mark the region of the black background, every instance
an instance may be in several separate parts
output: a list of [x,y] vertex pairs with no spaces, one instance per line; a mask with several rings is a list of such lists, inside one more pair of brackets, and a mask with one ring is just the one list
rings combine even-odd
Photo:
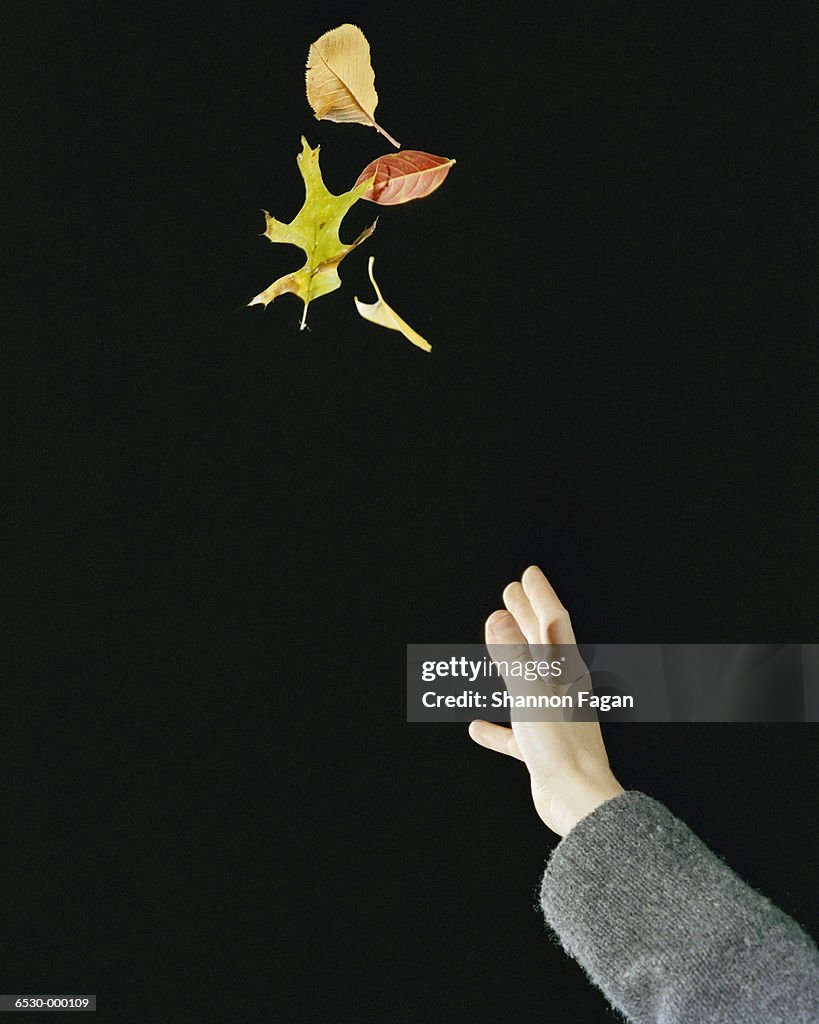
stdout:
[[[474,746],[461,726],[405,724],[403,665],[406,642],[477,642],[505,584],[532,562],[545,568],[585,642],[815,642],[816,117],[810,5],[634,3],[462,9],[440,5],[207,4],[162,11],[111,3],[4,5],[2,41],[14,99],[3,129],[7,154],[3,378],[9,387],[11,541],[5,561],[14,594],[13,664],[3,691],[2,992],[96,992],[109,1020],[608,1020],[605,1001],[545,935],[534,893],[553,839],[532,811],[524,769]],[[623,783],[663,799],[730,863],[813,932],[819,932],[815,877],[817,753],[815,726],[618,726],[606,731],[612,763]],[[358,203],[341,230],[349,241],[379,213],[377,232],[341,264],[342,289],[313,303],[300,333],[301,302],[285,295],[264,311],[243,305],[277,277],[301,265],[302,253],[264,240],[261,207],[289,221],[304,198],[295,160],[302,133],[316,146],[330,191],[348,190],[366,163],[392,148],[370,128],[315,121],[303,91],[308,44],[345,20],[361,25],[371,43],[381,123],[407,147],[457,158],[447,182],[427,200],[389,209]],[[373,301],[365,263],[372,252],[384,297],[433,343],[431,355],[358,318],[352,296]]]

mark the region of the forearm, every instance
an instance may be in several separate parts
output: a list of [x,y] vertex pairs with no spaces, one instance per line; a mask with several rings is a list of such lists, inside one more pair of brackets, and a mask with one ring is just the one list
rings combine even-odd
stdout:
[[578,961],[611,1003],[637,1024],[790,1024],[819,1022],[819,951],[798,925],[763,896],[747,885],[661,804],[640,792],[630,791],[607,800],[576,824],[554,851],[542,880],[541,905],[546,919],[566,951]]

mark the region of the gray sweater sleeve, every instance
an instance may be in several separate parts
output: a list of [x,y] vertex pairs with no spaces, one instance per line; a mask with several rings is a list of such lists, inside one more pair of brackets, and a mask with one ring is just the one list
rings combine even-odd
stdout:
[[540,891],[540,902],[546,921],[567,953],[577,960],[615,1008],[636,1024],[819,1024],[819,950],[796,922],[745,883],[663,805],[641,792],[629,791],[603,803],[581,821],[562,839],[549,858]]

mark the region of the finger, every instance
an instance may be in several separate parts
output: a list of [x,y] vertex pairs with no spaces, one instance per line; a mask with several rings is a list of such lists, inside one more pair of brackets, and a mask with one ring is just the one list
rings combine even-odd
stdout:
[[540,629],[538,619],[520,582],[512,582],[505,588],[502,595],[504,604],[516,621],[530,646],[540,643]]
[[476,720],[470,723],[468,731],[470,736],[475,742],[484,747],[520,760],[524,759],[518,747],[513,731],[509,728],[502,727],[498,725],[480,720]]
[[529,566],[522,576],[522,586],[539,621],[541,642],[548,644],[567,644],[572,645],[576,643],[568,611],[561,603],[551,585],[538,566]]
[[[485,632],[487,650],[493,661],[501,664],[505,667],[514,662],[525,663],[530,657],[530,651],[524,635],[514,617],[507,610],[495,610],[486,621]],[[508,673],[501,667],[501,672],[508,687],[509,686]]]
[[[496,668],[496,675],[503,679],[508,694],[514,698],[540,696],[542,689],[542,680],[534,674],[532,652],[521,629],[516,620],[510,612],[500,610],[495,612],[486,621],[486,644],[487,650]],[[520,720],[520,715],[513,711],[512,722]],[[523,707],[536,706],[524,703],[513,707]]]
[[496,610],[487,618],[485,626],[486,640],[487,644],[503,645],[522,649],[520,653],[528,656],[528,644],[525,636],[513,615],[508,610]]

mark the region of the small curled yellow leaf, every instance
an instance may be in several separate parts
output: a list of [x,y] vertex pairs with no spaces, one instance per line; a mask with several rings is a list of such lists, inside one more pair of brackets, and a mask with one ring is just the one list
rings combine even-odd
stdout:
[[371,322],[389,329],[396,330],[403,334],[410,342],[427,352],[431,351],[431,345],[399,316],[384,300],[374,277],[373,272],[374,257],[370,255],[368,263],[368,273],[377,296],[377,301],[373,304],[367,304],[359,301],[356,295],[354,299],[357,310],[362,317]]

